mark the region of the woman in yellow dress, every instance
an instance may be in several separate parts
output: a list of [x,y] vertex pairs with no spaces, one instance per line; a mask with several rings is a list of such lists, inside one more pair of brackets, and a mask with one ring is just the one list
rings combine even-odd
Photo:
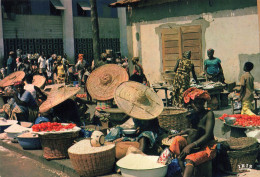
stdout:
[[56,81],[58,84],[63,83],[65,82],[66,74],[66,68],[63,64],[62,62],[62,58],[63,57],[59,56],[57,58],[57,65],[55,66],[54,73],[56,73]]

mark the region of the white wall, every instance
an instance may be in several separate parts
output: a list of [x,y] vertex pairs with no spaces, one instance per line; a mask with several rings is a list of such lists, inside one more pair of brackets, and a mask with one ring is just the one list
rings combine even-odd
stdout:
[[[185,17],[176,17],[164,19],[157,21],[137,23],[133,24],[132,28],[133,50],[133,56],[139,56],[141,59],[145,74],[147,75],[149,81],[153,83],[161,80],[162,64],[162,60],[160,36],[158,28],[165,27],[169,24],[172,26],[187,25],[193,25],[202,24],[202,45],[203,61],[206,57],[206,51],[209,47],[215,49],[215,56],[221,59],[226,81],[238,81],[240,72],[239,57],[240,54],[255,54],[259,53],[259,36],[257,8],[255,7],[249,7],[251,8],[240,9],[232,11],[223,11],[207,14],[194,15]],[[140,40],[136,41],[136,32],[140,32]]]

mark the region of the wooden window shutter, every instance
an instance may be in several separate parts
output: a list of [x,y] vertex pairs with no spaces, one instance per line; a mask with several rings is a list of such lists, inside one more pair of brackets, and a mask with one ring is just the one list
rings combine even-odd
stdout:
[[162,29],[162,48],[163,66],[163,71],[168,70],[173,70],[175,66],[176,62],[179,57],[181,57],[181,49],[182,51],[180,36],[180,28],[174,28],[172,29]]
[[198,74],[202,71],[203,67],[201,47],[202,42],[201,38],[202,38],[201,26],[200,25],[197,25],[193,26],[185,26],[169,29],[163,29],[161,30],[162,34],[162,47],[163,67],[163,71],[168,70],[173,70],[175,66],[177,59],[182,57],[182,53],[189,50],[192,52],[191,57],[192,61],[194,64],[196,73]]
[[190,50],[191,52],[191,58],[193,63],[195,67],[195,71],[198,75],[201,71],[202,72],[203,67],[202,56],[202,43],[201,41],[202,37],[201,26],[199,25],[195,25],[197,26],[183,26],[181,27],[182,39],[182,43],[183,51],[187,51]]

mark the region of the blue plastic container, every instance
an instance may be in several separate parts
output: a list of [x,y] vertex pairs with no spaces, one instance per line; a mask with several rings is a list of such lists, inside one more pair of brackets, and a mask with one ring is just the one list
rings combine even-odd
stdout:
[[22,148],[26,150],[33,150],[40,149],[42,148],[40,138],[38,137],[17,137],[19,143]]
[[12,125],[1,125],[0,128],[0,133],[3,133],[5,129],[9,127],[10,126]]
[[73,81],[73,86],[74,86],[78,85],[78,81]]

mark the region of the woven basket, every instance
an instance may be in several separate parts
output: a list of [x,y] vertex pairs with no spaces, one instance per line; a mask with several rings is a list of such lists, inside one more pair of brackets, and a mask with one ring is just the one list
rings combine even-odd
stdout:
[[224,160],[226,170],[237,173],[245,171],[246,169],[243,168],[254,168],[254,165],[256,161],[257,156],[259,152],[259,148],[257,148],[255,149],[243,151],[239,150],[240,151],[227,151],[227,154],[225,162]]
[[68,153],[67,151],[70,146],[72,146],[73,143],[75,139],[79,136],[79,132],[69,132],[67,133],[55,134],[39,135],[40,139],[41,139],[41,143],[43,150],[43,154],[44,158],[48,160],[54,159],[58,159],[69,158]]
[[249,150],[254,149],[258,147],[258,143],[256,139],[251,137],[242,137],[238,138],[230,138],[227,142],[229,145],[231,151],[238,150]]
[[89,154],[74,154],[69,152],[69,156],[72,164],[76,172],[81,176],[88,177],[92,177],[106,174],[112,172],[113,168],[114,168],[115,158],[115,145],[114,147],[108,150],[101,152]]
[[179,131],[184,130],[191,127],[191,123],[189,119],[186,117],[188,114],[189,113],[188,110],[184,109],[180,109],[171,107],[165,107],[163,111],[158,117],[160,127],[164,129],[169,131],[171,130],[175,130]]

